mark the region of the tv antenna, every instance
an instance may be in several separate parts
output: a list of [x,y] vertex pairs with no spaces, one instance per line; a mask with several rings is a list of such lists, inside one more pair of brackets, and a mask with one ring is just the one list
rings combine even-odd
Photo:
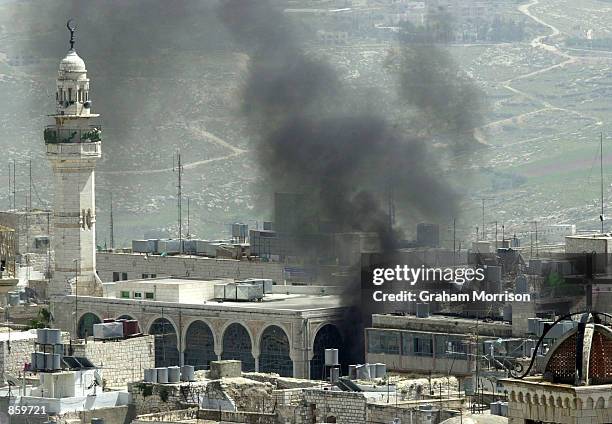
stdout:
[[181,161],[181,157],[180,152],[178,149],[173,160],[173,171],[177,173],[177,198],[178,220],[178,233],[179,245],[180,253],[183,253],[182,232],[182,175],[184,170]]

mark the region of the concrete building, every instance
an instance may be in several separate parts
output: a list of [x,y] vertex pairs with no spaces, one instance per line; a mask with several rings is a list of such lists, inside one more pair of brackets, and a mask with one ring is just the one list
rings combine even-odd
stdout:
[[52,168],[55,192],[53,209],[55,264],[53,276],[48,292],[49,296],[69,294],[78,289],[82,293],[94,293],[97,287],[95,229],[96,216],[95,201],[95,175],[94,171],[97,161],[101,156],[100,126],[92,121],[100,115],[92,113],[89,85],[85,63],[74,50],[74,30],[71,30],[70,50],[60,63],[56,87],[56,111],[52,116],[55,122],[44,129],[44,139],[46,147],[46,154]]
[[462,376],[471,376],[479,356],[485,353],[485,341],[503,338],[510,338],[512,334],[512,327],[509,323],[498,321],[486,321],[448,316],[432,315],[424,318],[409,315],[376,314],[372,315],[372,327],[365,329],[366,363],[385,363],[389,369],[395,371],[425,373],[429,372]]
[[155,361],[157,366],[192,364],[198,369],[208,368],[210,361],[220,359],[241,359],[245,371],[275,372],[285,376],[317,378],[322,375],[324,348],[345,348],[347,326],[351,326],[350,308],[344,306],[338,287],[276,285],[259,301],[240,301],[215,299],[214,287],[220,280],[201,280],[158,278],[104,284],[104,297],[82,296],[69,296],[53,299],[51,306],[56,326],[73,333],[75,328],[74,314],[76,309],[78,320],[77,329],[79,338],[92,334],[92,326],[106,318],[129,318],[138,320],[143,333],[155,335]]
[[592,318],[582,325],[567,333],[557,341],[544,358],[540,370],[541,376],[507,379],[503,383],[509,394],[508,414],[509,424],[538,423],[588,423],[595,424],[612,423],[612,331],[609,326],[598,323]]

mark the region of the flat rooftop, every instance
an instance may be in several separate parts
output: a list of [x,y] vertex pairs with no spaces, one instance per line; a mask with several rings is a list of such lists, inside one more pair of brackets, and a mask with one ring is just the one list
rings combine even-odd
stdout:
[[0,332],[0,343],[8,341],[15,341],[33,339],[37,338],[36,332],[31,330],[27,331],[21,331],[13,330],[9,331],[8,330]]
[[[320,311],[349,306],[341,295],[306,295],[302,294],[286,295],[272,294],[265,296],[263,300],[258,302],[222,301],[210,300],[199,303],[187,303],[165,302],[149,300],[122,299],[118,298],[86,296],[78,295],[79,304],[83,304],[89,302],[100,304],[111,303],[123,303],[144,306],[170,308],[179,308],[183,310],[192,309],[222,311],[234,310],[239,311],[279,312],[283,311],[288,312],[297,312]],[[69,295],[64,298],[67,303],[74,303],[74,295]]]
[[372,314],[372,328],[408,330],[414,331],[433,332],[450,333],[457,334],[478,333],[484,336],[506,337],[510,337],[512,332],[512,324],[502,321],[489,321],[481,319],[460,317],[448,315],[441,315],[433,314],[427,317],[418,317],[414,315]]

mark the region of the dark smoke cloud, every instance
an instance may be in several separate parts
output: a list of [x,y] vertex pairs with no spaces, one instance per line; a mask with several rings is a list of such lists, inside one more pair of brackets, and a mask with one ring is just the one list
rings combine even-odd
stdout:
[[[257,135],[259,164],[266,175],[272,190],[306,193],[317,202],[319,213],[337,223],[342,231],[377,231],[388,248],[393,248],[398,237],[389,230],[387,211],[386,194],[392,188],[397,209],[406,211],[413,217],[425,217],[430,220],[446,220],[457,215],[458,196],[444,179],[438,154],[430,150],[430,138],[393,123],[367,105],[357,93],[341,83],[332,67],[306,53],[295,37],[286,18],[267,1],[247,2],[239,0],[226,0],[221,9],[221,16],[239,44],[250,56],[249,72],[244,87],[244,111]],[[403,102],[417,107],[427,119],[448,122],[448,131],[466,131],[470,125],[462,116],[453,116],[453,110],[463,105],[445,104],[444,93],[429,92],[428,82],[423,76],[418,83],[423,85],[419,93],[408,95],[410,83],[401,77]],[[402,77],[429,71],[428,67],[405,69],[410,62],[406,55],[397,70]],[[449,89],[437,84],[444,79],[441,72],[433,76],[437,89]],[[461,99],[461,90],[451,94]]]
[[418,119],[426,126],[425,130],[431,135],[445,137],[454,151],[478,148],[481,142],[475,139],[474,129],[483,125],[483,104],[484,94],[459,67],[445,48],[445,44],[451,41],[453,21],[447,13],[440,13],[429,17],[425,26],[416,27],[408,22],[404,24],[400,33],[398,50],[388,58],[388,66],[396,73],[400,87],[400,101],[418,110]]

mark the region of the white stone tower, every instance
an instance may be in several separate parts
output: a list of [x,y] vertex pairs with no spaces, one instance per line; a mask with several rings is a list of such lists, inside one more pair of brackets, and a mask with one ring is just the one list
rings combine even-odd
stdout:
[[49,296],[65,295],[75,293],[78,286],[78,294],[101,294],[101,287],[96,273],[95,212],[95,168],[97,160],[101,157],[101,128],[92,121],[100,115],[92,114],[89,92],[89,82],[84,61],[78,56],[74,48],[74,34],[76,27],[71,25],[69,20],[67,27],[71,34],[69,52],[60,62],[56,96],[56,112],[52,116],[56,122],[43,130],[47,156],[54,175],[55,196],[54,201],[54,234],[53,243],[55,254],[55,268],[48,291]]

